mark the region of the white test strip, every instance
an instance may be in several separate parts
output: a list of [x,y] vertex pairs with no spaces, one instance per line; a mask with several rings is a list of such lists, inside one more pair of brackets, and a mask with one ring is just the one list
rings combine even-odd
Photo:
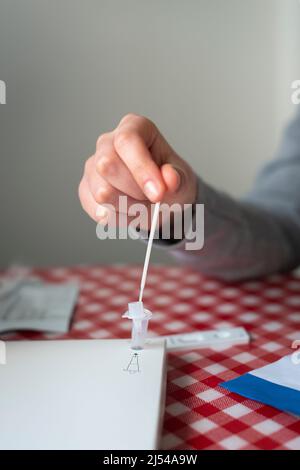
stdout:
[[166,340],[166,346],[168,351],[187,349],[195,349],[208,348],[216,346],[221,346],[225,348],[236,345],[247,344],[250,342],[250,336],[245,329],[241,327],[231,328],[201,331],[183,334],[179,334],[162,337]]

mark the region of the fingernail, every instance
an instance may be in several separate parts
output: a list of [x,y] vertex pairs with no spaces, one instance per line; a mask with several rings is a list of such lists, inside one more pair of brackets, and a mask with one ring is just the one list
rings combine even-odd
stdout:
[[179,188],[181,183],[181,179],[180,174],[177,168],[173,166],[172,167],[173,169],[176,174],[176,177],[177,179],[175,191],[177,191]]
[[144,186],[144,191],[146,195],[150,200],[155,199],[159,196],[159,191],[156,185],[153,181],[149,180]]
[[108,212],[106,208],[100,205],[98,205],[96,211],[96,216],[102,219],[103,218],[107,218],[108,214]]

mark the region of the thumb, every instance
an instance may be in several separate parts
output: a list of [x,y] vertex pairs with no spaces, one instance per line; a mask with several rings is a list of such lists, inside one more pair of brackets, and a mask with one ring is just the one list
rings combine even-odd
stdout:
[[181,184],[181,177],[179,172],[175,167],[168,163],[161,166],[161,173],[164,181],[167,187],[168,191],[175,193],[179,188]]

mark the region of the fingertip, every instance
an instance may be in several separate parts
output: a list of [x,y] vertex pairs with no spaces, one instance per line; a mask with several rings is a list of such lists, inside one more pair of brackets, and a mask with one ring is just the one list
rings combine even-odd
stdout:
[[180,175],[176,169],[170,164],[169,163],[162,166],[161,169],[162,176],[169,192],[176,192],[180,185]]
[[165,185],[153,180],[147,180],[145,184],[143,189],[146,196],[152,203],[160,202],[163,198],[165,191]]

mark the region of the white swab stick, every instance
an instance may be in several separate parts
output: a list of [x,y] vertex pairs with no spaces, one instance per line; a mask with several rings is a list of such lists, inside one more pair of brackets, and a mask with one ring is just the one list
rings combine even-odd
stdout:
[[154,236],[158,218],[160,205],[160,202],[159,202],[155,204],[154,210],[149,237],[147,247],[144,264],[143,270],[140,287],[139,300],[141,302],[143,297],[143,293],[146,281],[149,263],[151,252]]

